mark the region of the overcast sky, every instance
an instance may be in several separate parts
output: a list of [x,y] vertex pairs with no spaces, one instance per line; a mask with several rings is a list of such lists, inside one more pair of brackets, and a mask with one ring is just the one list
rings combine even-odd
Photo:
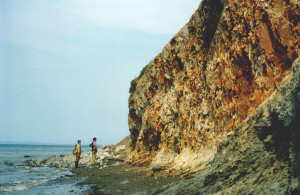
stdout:
[[68,144],[75,143],[77,139],[81,139],[84,145],[91,142],[92,137],[98,137],[98,143],[113,144],[130,134],[127,126],[128,102],[130,81],[139,75],[142,68],[146,65],[159,53],[165,45],[189,20],[194,11],[198,8],[200,0],[36,0],[0,0],[0,77],[1,85],[0,96],[1,100],[0,127],[0,143],[9,142],[35,142],[55,144]]

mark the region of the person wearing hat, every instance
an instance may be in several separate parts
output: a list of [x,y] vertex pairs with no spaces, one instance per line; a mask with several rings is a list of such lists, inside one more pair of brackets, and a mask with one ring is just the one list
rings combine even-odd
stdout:
[[76,146],[75,144],[75,148],[73,152],[76,156],[75,164],[75,168],[78,168],[80,157],[82,152],[81,147],[81,140],[78,140]]

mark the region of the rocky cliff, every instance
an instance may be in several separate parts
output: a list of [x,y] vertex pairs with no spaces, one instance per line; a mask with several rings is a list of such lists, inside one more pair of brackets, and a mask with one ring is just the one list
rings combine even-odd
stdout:
[[300,194],[300,56],[294,64],[292,72],[282,81],[280,86],[274,91],[272,95],[263,102],[254,112],[254,113],[241,123],[232,134],[228,135],[227,140],[218,145],[216,154],[213,160],[209,162],[207,166],[193,175],[187,175],[186,180],[158,189],[151,190],[148,194],[277,194]]
[[[276,89],[280,87],[284,78],[292,74],[292,65],[299,56],[300,20],[299,0],[203,0],[187,24],[178,32],[155,58],[144,68],[139,77],[132,81],[130,89],[129,106],[129,126],[132,142],[132,153],[127,163],[137,165],[167,165],[179,169],[207,170],[211,163],[219,161],[223,163],[228,162],[220,157],[225,151],[219,148],[227,144],[226,148],[232,152],[230,158],[234,159],[243,154],[245,158],[257,149],[251,149],[250,144],[255,144],[258,138],[263,144],[257,147],[269,154],[269,149],[273,151],[270,163],[276,164],[276,170],[282,168],[277,162],[285,161],[288,156],[286,152],[293,152],[288,149],[291,143],[292,129],[287,130],[285,124],[278,116],[280,112],[275,115],[270,107],[268,112],[259,111],[267,99],[273,97]],[[292,121],[299,118],[299,95],[292,104],[297,111],[285,115]],[[268,145],[269,141],[276,144],[282,135],[286,145],[280,150],[276,146]],[[259,130],[248,130],[249,123],[253,126],[262,124],[262,120],[266,123],[266,127]],[[217,177],[223,173],[210,173],[204,183],[213,178]],[[256,138],[251,132],[262,131]],[[274,137],[268,137],[273,131],[277,132]],[[284,99],[285,91],[278,98]],[[299,94],[299,85],[294,91]],[[243,143],[247,143],[247,147],[243,147]],[[247,166],[243,165],[247,174]],[[274,106],[268,102],[269,107]],[[298,132],[300,127],[297,122]],[[299,162],[299,150],[297,156]],[[250,161],[255,164],[256,160]],[[290,132],[285,135],[285,131]],[[230,178],[229,173],[226,177]]]

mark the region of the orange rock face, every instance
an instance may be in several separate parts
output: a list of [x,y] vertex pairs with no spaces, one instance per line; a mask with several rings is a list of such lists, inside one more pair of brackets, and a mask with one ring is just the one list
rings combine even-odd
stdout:
[[[203,157],[203,151],[214,151],[219,141],[220,142],[254,111],[280,84],[282,80],[290,71],[292,63],[299,55],[300,26],[299,22],[300,14],[299,1],[270,0],[266,1],[256,0],[230,0],[226,1],[216,0],[203,0],[199,7],[192,16],[190,20],[172,39],[158,56],[150,63],[145,73],[138,79],[132,83],[129,101],[129,127],[131,134],[133,151],[128,163],[136,165],[148,165],[152,163],[179,164],[184,152],[191,154],[191,161],[199,161],[200,165]],[[191,167],[191,163],[181,165]]]

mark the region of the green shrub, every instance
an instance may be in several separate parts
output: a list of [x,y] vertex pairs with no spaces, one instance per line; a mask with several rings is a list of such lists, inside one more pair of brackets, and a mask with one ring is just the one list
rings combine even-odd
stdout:
[[148,68],[149,64],[145,66],[141,71],[138,77],[137,77],[131,81],[131,83],[135,83],[136,81],[142,77]]
[[131,81],[130,93],[131,91],[132,93],[135,89],[136,85],[136,81],[142,77],[148,68],[148,67],[150,63],[144,67],[141,71],[138,77],[137,77]]

